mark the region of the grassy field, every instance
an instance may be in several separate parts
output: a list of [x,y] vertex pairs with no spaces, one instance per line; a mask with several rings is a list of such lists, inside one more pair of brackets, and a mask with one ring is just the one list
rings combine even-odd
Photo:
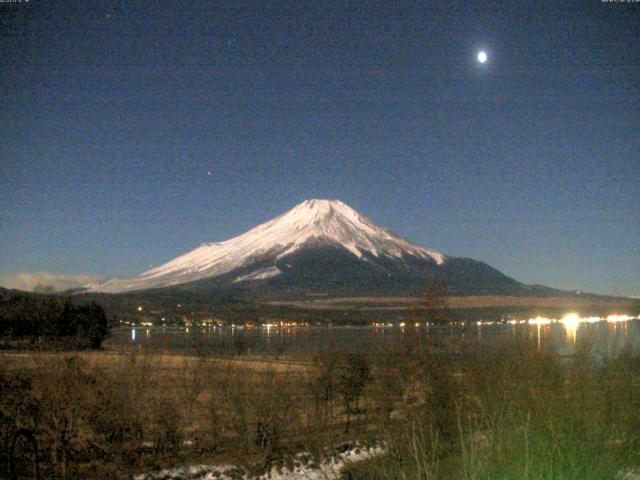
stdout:
[[[29,432],[18,440],[13,465],[28,474],[37,462],[43,478],[127,478],[133,474],[185,463],[236,463],[258,473],[286,455],[303,450],[318,454],[341,440],[385,441],[389,452],[376,460],[352,466],[345,472],[349,478],[373,479],[606,479],[640,464],[640,360],[634,351],[623,351],[617,358],[594,360],[583,352],[572,358],[560,358],[521,339],[488,345],[460,339],[460,344],[443,345],[438,338],[407,335],[396,343],[364,355],[324,352],[315,358],[225,357],[168,355],[132,349],[124,352],[3,352],[0,357],[0,434],[3,447],[8,447],[18,431]],[[9,448],[0,448],[5,475]],[[30,447],[31,436],[38,448],[35,454]]]
[[49,351],[22,352],[0,351],[0,360],[5,366],[6,370],[22,371],[37,369],[41,366],[64,357],[76,359],[90,368],[95,368],[107,371],[115,371],[122,366],[122,362],[131,362],[131,355],[138,355],[156,369],[175,376],[196,367],[200,368],[230,368],[255,372],[297,373],[302,374],[313,368],[313,364],[306,357],[292,357],[288,359],[275,359],[268,356],[258,356],[244,355],[240,357],[208,357],[184,355],[179,353],[153,352],[145,352],[141,354],[135,354],[131,351],[83,351],[71,353],[47,352]]
[[[345,431],[345,414],[336,392],[330,392],[326,399],[319,399],[318,378],[322,368],[319,363],[305,363],[301,358],[278,360],[266,357],[216,357],[153,353],[133,349],[126,352],[3,352],[0,356],[0,399],[2,458],[3,474],[7,474],[7,455],[14,433],[23,429],[34,434],[38,445],[37,461],[46,478],[127,478],[134,473],[173,466],[180,463],[240,463],[251,468],[259,468],[282,455],[302,449],[317,451],[340,440],[349,438]],[[29,470],[36,461],[27,442],[17,456],[19,468]],[[350,421],[350,431],[364,431],[363,423]]]
[[[476,295],[478,296],[463,296],[447,297],[444,306],[451,309],[499,308],[514,307],[550,308],[574,310],[604,309],[614,313],[623,310],[635,311],[640,309],[640,301],[633,299],[595,296],[589,295],[581,296],[559,296],[547,297],[533,296],[529,297],[521,296]],[[419,307],[423,301],[420,297],[396,297],[373,296],[369,297],[350,297],[328,298],[300,301],[276,301],[267,303],[276,306],[294,306],[302,309],[323,310],[368,310],[372,311],[385,310],[414,310]]]

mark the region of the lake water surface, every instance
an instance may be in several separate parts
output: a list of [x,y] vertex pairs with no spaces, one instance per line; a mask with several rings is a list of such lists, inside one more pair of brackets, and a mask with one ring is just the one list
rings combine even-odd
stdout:
[[624,349],[634,349],[640,352],[640,319],[636,317],[617,316],[580,318],[576,315],[568,315],[560,319],[541,318],[492,323],[472,322],[443,326],[409,325],[363,326],[289,327],[274,325],[255,328],[233,327],[194,326],[187,328],[163,327],[142,327],[138,326],[115,329],[104,343],[106,347],[117,348],[132,346],[142,346],[149,349],[212,354],[225,353],[313,354],[326,350],[363,352],[384,348],[412,336],[427,344],[436,341],[458,345],[477,344],[490,346],[524,341],[539,349],[549,349],[562,355],[572,355],[578,350],[586,349],[596,356],[614,356]]

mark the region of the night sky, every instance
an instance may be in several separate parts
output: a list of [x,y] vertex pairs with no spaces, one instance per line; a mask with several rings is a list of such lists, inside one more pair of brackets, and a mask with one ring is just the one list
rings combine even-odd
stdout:
[[[0,4],[0,275],[44,271],[59,274],[134,275],[205,243],[230,238],[310,198],[337,198],[413,242],[450,254],[480,259],[523,282],[603,293],[640,296],[640,3],[604,3],[599,0],[508,2],[362,2],[116,1],[34,1]],[[475,59],[482,48],[489,54],[485,65]]]

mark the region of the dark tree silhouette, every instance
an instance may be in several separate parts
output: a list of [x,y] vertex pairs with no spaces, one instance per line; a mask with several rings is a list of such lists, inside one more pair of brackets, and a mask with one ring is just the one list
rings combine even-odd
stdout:
[[349,432],[350,420],[351,414],[357,410],[359,400],[363,393],[366,386],[371,379],[370,374],[370,364],[368,360],[365,356],[352,353],[348,353],[337,366],[337,389],[342,398],[347,416],[345,431]]
[[424,316],[427,321],[437,324],[444,324],[448,322],[447,307],[447,298],[448,294],[447,290],[442,284],[435,282],[430,282],[425,288],[420,298],[419,304],[419,308],[425,311]]
[[108,322],[103,308],[94,302],[86,304],[74,305],[70,299],[64,299],[36,296],[16,296],[0,303],[0,337],[12,339],[31,339],[32,343],[43,341],[63,341],[72,345],[77,348],[88,348],[99,349],[102,341],[108,332]]

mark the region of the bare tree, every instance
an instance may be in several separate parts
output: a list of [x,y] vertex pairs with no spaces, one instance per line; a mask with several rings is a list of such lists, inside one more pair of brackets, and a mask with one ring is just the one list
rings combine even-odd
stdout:
[[448,291],[441,283],[435,282],[429,282],[425,288],[419,300],[418,308],[424,311],[424,318],[431,323],[440,324],[445,324],[449,321],[447,311],[447,301]]
[[349,353],[344,358],[338,366],[337,373],[337,383],[338,391],[342,397],[347,419],[345,428],[345,432],[349,432],[350,420],[351,414],[357,411],[359,401],[363,393],[366,386],[371,379],[370,374],[370,364],[368,360],[365,356],[357,354]]

